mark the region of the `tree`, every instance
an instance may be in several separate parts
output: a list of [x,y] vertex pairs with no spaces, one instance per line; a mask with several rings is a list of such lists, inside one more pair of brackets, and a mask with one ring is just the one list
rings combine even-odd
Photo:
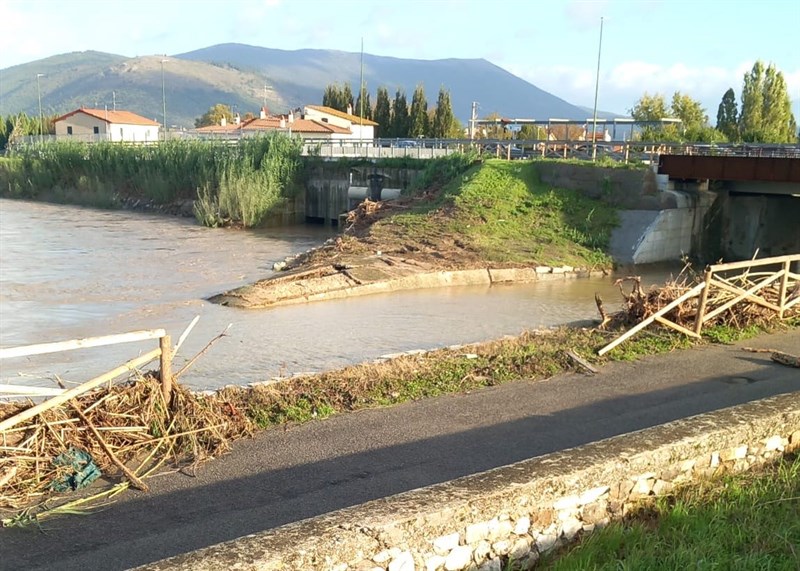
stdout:
[[365,89],[363,90],[364,96],[364,104],[362,110],[361,101],[361,92],[356,101],[355,106],[353,110],[353,114],[363,118],[371,120],[373,117],[373,113],[371,104],[370,100],[370,96],[369,92]]
[[341,90],[337,84],[328,84],[325,88],[322,100],[322,105],[330,108],[339,109],[342,99],[342,94]]
[[414,92],[410,112],[410,124],[409,135],[415,138],[427,136],[429,131],[428,108],[423,85],[419,83]]
[[195,120],[195,127],[201,127],[213,125],[220,125],[223,118],[228,122],[233,122],[233,114],[230,107],[224,104],[216,104],[209,108],[207,112]]
[[449,91],[441,87],[438,95],[436,107],[431,125],[430,134],[432,138],[448,138],[453,135],[452,128],[455,118],[453,114]]
[[498,113],[494,112],[484,118],[485,121],[495,121],[491,124],[482,126],[480,129],[480,133],[483,138],[494,139],[510,139],[512,134],[500,120],[502,118]]
[[389,136],[397,138],[409,136],[410,126],[409,111],[406,96],[404,91],[398,89],[394,100],[392,108],[391,127]]
[[764,79],[764,67],[762,61],[757,61],[754,65],[750,72],[745,73],[743,83],[741,109],[741,113],[739,117],[739,130],[744,141],[755,141],[759,139],[762,122]]
[[[656,121],[668,116],[667,106],[663,95],[659,94],[649,95],[646,91],[643,96],[637,101],[633,108],[629,110],[631,117],[636,121],[644,122],[651,121]],[[677,140],[678,137],[677,130],[670,124],[671,129],[666,129],[660,125],[646,125],[641,128],[641,139],[654,141],[663,140]]]
[[518,138],[524,140],[542,140],[547,138],[547,135],[545,131],[541,126],[537,125],[525,124],[521,128],[518,134]]
[[731,141],[737,141],[739,136],[738,127],[738,108],[734,90],[730,87],[723,96],[718,109],[717,118],[716,129],[724,134]]
[[744,142],[793,143],[797,140],[796,133],[797,127],[795,119],[791,111],[791,103],[783,74],[770,64],[766,69],[761,61],[757,61],[750,72],[745,72],[741,98],[741,111],[739,117],[739,131]]
[[390,136],[391,130],[391,104],[389,99],[388,90],[384,87],[379,87],[377,91],[375,109],[374,108],[373,120],[378,123],[378,132],[382,138]]
[[764,86],[762,118],[763,122],[762,129],[764,141],[772,143],[792,143],[796,141],[795,135],[797,128],[796,122],[791,109],[791,101],[788,95],[787,87],[782,73],[777,70],[773,65],[769,65],[766,71]]
[[708,124],[708,117],[700,102],[693,99],[689,96],[677,91],[673,94],[670,111],[672,116],[681,119],[683,131],[696,130]]
[[353,95],[350,83],[345,83],[342,92],[342,99],[341,103],[342,107],[338,109],[344,112],[348,112],[348,108],[350,109],[349,113],[356,113],[354,106],[354,102]]

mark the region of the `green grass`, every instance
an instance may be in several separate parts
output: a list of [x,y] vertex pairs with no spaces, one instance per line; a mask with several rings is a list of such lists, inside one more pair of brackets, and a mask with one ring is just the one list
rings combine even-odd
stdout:
[[800,568],[800,457],[796,456],[754,473],[723,477],[700,486],[679,490],[674,497],[660,499],[621,523],[615,523],[593,534],[564,554],[551,556],[542,562],[542,568],[567,571],[598,570],[686,570],[690,569],[727,570],[778,570],[794,571]]
[[569,265],[577,267],[609,267],[613,261],[605,252],[613,229],[618,222],[616,209],[600,201],[584,197],[577,191],[552,188],[539,182],[534,162],[490,160],[457,174],[470,163],[457,163],[454,157],[445,172],[451,180],[444,185],[442,177],[430,180],[421,188],[440,190],[435,199],[403,213],[378,222],[373,226],[372,234],[389,242],[411,238],[422,243],[435,243],[448,238],[461,243],[483,260],[500,264],[539,265]]

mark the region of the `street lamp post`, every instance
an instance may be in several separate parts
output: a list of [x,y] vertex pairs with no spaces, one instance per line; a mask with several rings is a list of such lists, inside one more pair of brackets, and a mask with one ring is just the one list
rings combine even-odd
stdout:
[[596,84],[594,102],[593,124],[592,143],[592,162],[596,161],[596,137],[597,115],[597,106],[599,86],[599,81],[600,63],[602,43],[603,27],[603,17],[601,17],[600,35],[598,51],[598,57],[596,77]]
[[161,59],[161,72],[162,94],[163,121],[164,134],[163,138],[166,142],[168,133],[168,129],[166,117],[166,106],[165,87],[164,64],[168,60],[164,59]]
[[37,93],[39,113],[39,127],[40,143],[43,136],[43,116],[41,99],[40,82],[40,77],[45,75],[41,73],[36,73],[37,87]]

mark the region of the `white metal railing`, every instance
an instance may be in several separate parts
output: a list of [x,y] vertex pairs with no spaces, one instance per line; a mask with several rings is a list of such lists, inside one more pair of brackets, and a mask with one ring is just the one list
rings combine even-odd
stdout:
[[164,329],[143,330],[111,335],[7,348],[0,349],[0,360],[12,358],[24,357],[148,340],[158,340],[158,347],[90,380],[70,389],[41,387],[22,385],[0,384],[0,394],[7,398],[9,395],[34,397],[47,396],[52,397],[26,409],[11,417],[0,421],[0,433],[45,411],[64,403],[107,382],[111,381],[144,365],[158,358],[162,393],[167,404],[171,399],[173,378],[172,369],[172,359],[198,320],[199,316],[193,320],[182,334],[173,349],[171,339]]

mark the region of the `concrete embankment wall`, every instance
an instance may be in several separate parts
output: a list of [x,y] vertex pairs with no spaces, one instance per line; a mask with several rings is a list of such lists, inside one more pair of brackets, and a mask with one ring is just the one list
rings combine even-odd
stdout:
[[682,420],[525,461],[467,477],[356,506],[141,567],[153,571],[240,569],[354,571],[463,570],[500,571],[510,557],[530,567],[542,554],[627,514],[645,499],[669,493],[672,489],[722,473],[741,471],[773,459],[786,452],[800,450],[800,393],[790,393]]
[[714,195],[698,192],[696,188],[691,194],[677,191],[669,185],[667,177],[655,174],[653,169],[631,170],[552,162],[543,164],[538,167],[542,181],[557,187],[575,189],[593,198],[600,199],[620,208],[620,225],[611,236],[610,253],[619,264],[640,264],[670,261],[677,262],[685,255],[690,255],[699,248],[697,240],[705,211],[713,200]]

